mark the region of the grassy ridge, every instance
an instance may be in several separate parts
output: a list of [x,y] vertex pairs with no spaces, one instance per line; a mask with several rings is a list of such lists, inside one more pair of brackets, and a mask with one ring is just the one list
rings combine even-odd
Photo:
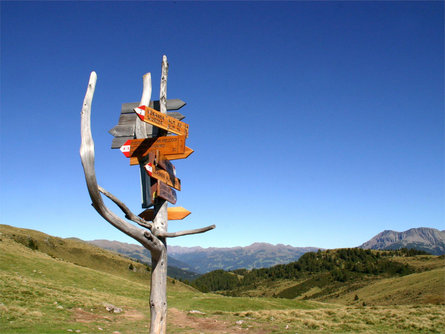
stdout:
[[[6,225],[0,225],[0,232],[4,237],[9,238],[26,247],[32,250],[36,250],[49,256],[56,259],[60,259],[77,265],[114,274],[118,274],[119,276],[134,280],[135,279],[141,282],[147,282],[150,278],[150,272],[146,265],[138,263],[116,253],[110,252],[76,239],[66,239],[50,236],[42,232],[26,229],[20,229]],[[128,270],[130,266],[134,267],[132,271]]]
[[[443,292],[445,287],[445,279],[443,263],[444,257],[425,255],[418,251],[405,249],[394,251],[373,251],[356,248],[321,251],[314,253],[306,253],[297,262],[261,269],[226,271],[220,270],[208,273],[194,281],[193,285],[201,291],[208,292],[212,291],[232,296],[270,296],[293,299],[298,298],[349,304],[357,304],[357,294],[362,295],[366,300],[360,299],[360,303],[370,303],[374,305],[430,303],[445,304],[445,296]],[[381,293],[371,292],[377,288]],[[400,293],[393,293],[396,289]]]

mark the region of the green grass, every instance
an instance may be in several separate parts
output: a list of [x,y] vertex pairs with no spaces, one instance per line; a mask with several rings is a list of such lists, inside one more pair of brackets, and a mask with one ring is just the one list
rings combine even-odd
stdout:
[[[47,254],[42,244],[46,238],[53,243],[52,237],[20,229],[0,227],[0,308],[0,333],[66,333],[70,330],[81,333],[147,333],[149,322],[149,275],[145,266],[114,254],[61,239],[64,243],[52,249],[58,249],[57,253]],[[358,302],[352,306],[291,299],[271,298],[225,297],[220,295],[201,293],[179,282],[169,279],[168,288],[169,315],[168,322],[168,333],[238,333],[243,330],[253,333],[443,333],[445,326],[445,309],[443,305],[407,305],[361,306],[366,295],[364,290]],[[411,277],[412,281],[392,282],[395,291],[413,284],[420,279],[429,279],[430,284],[441,275],[440,269],[434,277]],[[124,310],[118,314],[106,311],[104,303],[112,304]],[[33,238],[37,251],[26,241],[28,237]],[[388,283],[384,286],[376,286],[373,291],[380,289],[384,290],[392,286]],[[206,314],[187,314],[191,310],[198,310]],[[136,268],[137,272],[127,269],[130,263]],[[83,251],[70,253],[75,247]],[[94,258],[101,259],[102,263],[95,262]],[[410,274],[400,279],[410,279]]]

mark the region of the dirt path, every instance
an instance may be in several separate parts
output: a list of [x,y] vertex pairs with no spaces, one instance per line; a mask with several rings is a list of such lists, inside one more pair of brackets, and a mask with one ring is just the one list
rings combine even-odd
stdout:
[[241,333],[264,334],[269,332],[260,329],[247,326],[244,321],[232,322],[214,316],[210,316],[181,311],[174,308],[169,308],[168,313],[168,319],[171,330],[166,330],[170,333],[173,334],[174,330],[172,327],[181,329],[181,333],[213,334],[214,333],[222,334]]

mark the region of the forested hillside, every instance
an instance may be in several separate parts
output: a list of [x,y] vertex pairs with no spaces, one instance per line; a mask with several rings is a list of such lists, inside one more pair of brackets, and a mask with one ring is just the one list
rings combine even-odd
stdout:
[[395,251],[376,251],[352,248],[305,253],[298,261],[284,265],[279,265],[269,268],[247,270],[243,269],[228,272],[219,270],[203,275],[191,283],[195,287],[204,292],[212,291],[235,296],[254,294],[256,290],[261,291],[268,290],[273,292],[272,297],[294,298],[299,296],[308,297],[307,293],[312,290],[310,296],[316,298],[330,295],[341,289],[352,289],[361,287],[368,283],[379,279],[405,276],[422,270],[410,264],[410,261],[400,261],[401,258],[413,259],[417,256],[423,256],[427,259],[436,257],[428,256],[422,251],[403,249]]

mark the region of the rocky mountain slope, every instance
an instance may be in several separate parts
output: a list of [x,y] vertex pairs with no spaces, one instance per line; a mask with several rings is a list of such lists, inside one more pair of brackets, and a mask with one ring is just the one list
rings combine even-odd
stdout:
[[412,248],[425,251],[434,255],[441,255],[445,254],[445,231],[436,230],[438,229],[421,227],[422,228],[413,228],[403,232],[399,232],[390,230],[385,230],[360,246],[358,248],[368,249],[389,250],[403,248]]

